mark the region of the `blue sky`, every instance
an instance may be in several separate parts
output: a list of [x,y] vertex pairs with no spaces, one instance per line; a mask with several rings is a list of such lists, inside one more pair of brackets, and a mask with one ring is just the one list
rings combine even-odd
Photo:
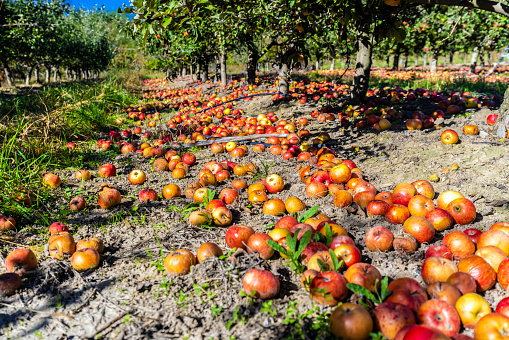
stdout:
[[96,6],[100,8],[103,4],[104,5],[106,10],[115,11],[124,4],[129,5],[129,0],[69,0],[69,3],[77,7],[82,7],[86,9],[93,9],[95,5]]

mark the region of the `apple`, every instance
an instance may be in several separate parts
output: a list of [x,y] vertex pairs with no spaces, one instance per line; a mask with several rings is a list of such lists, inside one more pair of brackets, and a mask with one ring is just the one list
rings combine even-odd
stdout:
[[386,221],[392,224],[402,224],[410,217],[410,213],[407,207],[403,205],[395,204],[394,205],[390,205],[386,212],[385,217]]
[[264,184],[267,189],[268,192],[273,193],[277,193],[283,190],[284,186],[284,182],[282,178],[279,175],[275,174],[270,174],[265,180]]
[[380,273],[377,268],[369,264],[365,263],[356,263],[351,265],[344,274],[344,277],[347,283],[354,283],[362,286],[372,292],[376,292],[380,287],[382,277]]
[[475,293],[467,293],[460,297],[456,303],[455,307],[461,319],[462,323],[465,328],[474,328],[478,321],[483,317],[491,313],[491,308],[487,301],[482,297]]
[[416,238],[410,234],[405,233],[396,237],[395,238],[393,242],[393,246],[396,251],[403,254],[410,254],[416,251],[418,246],[418,244]]
[[288,215],[281,218],[276,222],[275,227],[276,228],[282,228],[290,230],[292,227],[300,223],[298,221],[294,216]]
[[307,266],[308,270],[314,270],[318,272],[325,271],[333,270],[333,259],[330,253],[327,249],[327,251],[320,251],[316,253],[308,259]]
[[186,164],[190,166],[194,165],[196,162],[196,156],[194,154],[190,153],[185,153],[182,157],[182,161]]
[[99,264],[100,260],[100,255],[95,248],[85,248],[75,251],[71,258],[71,264],[75,270],[79,272],[87,270],[96,268]]
[[411,309],[416,313],[420,307],[428,298],[426,291],[422,288],[418,282],[414,279],[405,277],[396,279],[389,284],[388,289],[392,291],[392,294],[387,298],[386,302],[390,302],[403,304]]
[[166,270],[169,274],[179,275],[182,274],[186,274],[190,272],[191,266],[196,265],[196,259],[194,255],[189,251],[185,249],[179,249],[167,255],[164,261],[164,266]]
[[398,333],[395,340],[450,340],[450,338],[437,329],[424,325],[412,325],[407,329],[403,329],[399,332],[403,334]]
[[273,239],[269,235],[262,233],[253,233],[249,238],[247,244],[247,250],[249,254],[258,253],[261,259],[268,260],[275,253],[274,249],[270,247],[267,241]]
[[408,306],[398,303],[384,302],[374,308],[372,313],[375,324],[375,330],[381,332],[383,336],[389,339],[394,339],[400,330],[407,326],[416,324],[414,313]]
[[465,233],[456,230],[446,235],[443,240],[443,245],[450,249],[455,259],[460,260],[474,254],[476,248],[474,243]]
[[497,274],[498,281],[503,288],[506,289],[509,285],[509,259],[505,258],[499,265],[498,270],[498,276]]
[[243,289],[246,294],[250,295],[254,292],[254,298],[267,299],[273,298],[278,295],[280,288],[280,282],[270,271],[257,269],[251,269],[244,275],[243,280]]
[[454,218],[455,222],[461,225],[471,224],[476,218],[476,210],[474,204],[469,200],[465,198],[457,198],[452,201],[448,204],[446,209],[451,215]]
[[447,229],[453,226],[455,222],[453,218],[447,210],[439,208],[438,208],[428,212],[425,216],[425,218],[431,222],[436,231],[442,231]]
[[104,251],[104,246],[103,241],[96,237],[91,237],[93,238],[84,239],[80,240],[76,245],[76,251],[83,249],[89,248],[93,248],[94,249],[101,255]]
[[317,198],[324,197],[326,196],[328,192],[327,187],[326,185],[320,182],[311,182],[307,185],[305,190],[307,195],[312,198]]
[[355,246],[350,244],[342,244],[333,250],[337,257],[338,255],[338,259],[342,259],[347,267],[349,267],[361,261],[361,253],[359,249]]
[[[70,202],[70,209],[73,211],[80,211],[86,208],[86,203],[85,199],[79,196],[78,197],[74,197]],[[0,228],[1,230],[1,226]]]
[[67,226],[63,223],[59,222],[55,222],[50,225],[49,230],[50,234],[53,235],[58,234],[62,232],[68,232],[69,230]]
[[494,224],[490,227],[490,231],[492,229],[496,229],[502,231],[508,235],[509,237],[509,223],[507,222],[498,222]]
[[18,274],[14,273],[4,273],[0,275],[0,297],[4,297],[8,296],[13,295],[15,291],[21,287],[21,282],[22,282],[21,278]]
[[498,303],[496,307],[496,313],[499,313],[504,315],[507,317],[509,317],[509,297],[506,297],[501,300]]
[[323,243],[317,242],[310,242],[304,249],[301,254],[301,259],[303,263],[307,265],[311,258],[316,254],[320,252],[328,252],[329,248],[325,245]]
[[470,274],[462,272],[456,272],[451,275],[447,280],[447,282],[452,284],[459,289],[462,294],[464,294],[476,292],[477,288],[477,284],[473,277]]
[[156,159],[153,164],[153,171],[158,172],[164,171],[168,171],[169,169],[169,163],[163,158],[158,158],[160,159]]
[[330,317],[330,330],[333,335],[342,339],[369,339],[370,335],[373,330],[373,321],[369,312],[362,306],[358,304],[348,303],[344,303],[335,308]]
[[355,246],[353,239],[348,236],[338,236],[333,238],[331,243],[328,248],[333,250],[335,249],[340,245],[345,244],[349,244]]
[[419,323],[439,330],[447,336],[451,336],[459,332],[461,326],[460,317],[454,307],[445,301],[437,299],[431,299],[422,304],[417,313],[417,318]]
[[443,131],[441,135],[441,140],[443,143],[444,144],[455,144],[457,143],[459,139],[458,135],[454,130],[450,129]]
[[480,235],[477,243],[477,247],[480,248],[488,246],[495,246],[501,249],[508,257],[509,255],[509,236],[503,232],[499,230],[495,229],[491,229],[484,232]]
[[284,203],[281,199],[277,198],[276,199],[272,199],[265,202],[263,206],[263,213],[267,215],[277,216],[284,215],[285,213],[285,205]]
[[226,207],[217,207],[211,214],[211,216],[214,222],[217,226],[225,226],[229,225],[232,221],[233,220],[233,216],[230,210]]
[[417,190],[416,189],[413,185],[406,183],[401,183],[395,187],[392,194],[393,194],[393,204],[398,204],[402,205],[407,206],[411,198],[417,194]]
[[425,260],[421,268],[421,275],[424,282],[428,285],[440,281],[446,281],[449,276],[454,273],[458,271],[456,264],[452,261],[444,258],[438,257],[430,257]]
[[393,197],[392,193],[388,192],[380,192],[375,196],[375,200],[379,201],[383,201],[387,203],[389,206],[392,205],[393,205]]
[[285,206],[286,210],[289,214],[292,214],[298,212],[303,211],[306,209],[306,205],[303,201],[296,197],[293,196],[288,198],[285,202]]
[[16,222],[14,218],[0,215],[0,231],[4,231],[11,230],[15,229],[16,225]]
[[104,190],[99,193],[98,204],[104,209],[108,209],[117,205],[121,203],[121,194],[115,189],[111,189],[107,190]]
[[381,200],[372,200],[367,204],[366,209],[368,216],[384,216],[387,211],[390,205],[386,202]]
[[490,114],[489,116],[488,114],[487,120],[487,124],[492,125],[494,125],[495,124],[498,117],[498,115],[496,114]]
[[394,236],[392,232],[388,229],[382,226],[378,226],[370,229],[366,234],[365,239],[365,243],[367,248],[372,251],[388,251],[392,249],[393,239],[394,241]]
[[150,200],[155,201],[159,200],[158,199],[158,195],[156,191],[152,189],[144,189],[140,191],[139,196],[140,201],[145,202]]
[[348,290],[346,281],[341,274],[331,271],[320,273],[313,278],[310,285],[310,292],[312,299],[321,304],[329,306],[336,305],[347,297],[348,293]]
[[429,258],[430,257],[441,257],[446,259],[451,260],[453,255],[450,249],[445,246],[441,245],[435,245],[437,246],[432,246],[426,251],[425,255],[425,259]]
[[429,242],[433,239],[435,232],[433,225],[428,220],[423,217],[419,216],[411,216],[404,222],[403,227],[403,231],[414,236],[419,243],[425,243]]
[[345,164],[340,164],[333,167],[330,171],[330,178],[332,182],[340,184],[348,182],[348,181],[351,177],[351,169]]
[[62,260],[66,256],[70,256],[74,253],[76,249],[76,245],[74,240],[71,234],[67,233],[61,233],[61,234],[50,237],[49,244],[49,252],[50,256],[56,259]]
[[100,167],[99,168],[98,172],[99,176],[105,178],[112,177],[116,175],[116,169],[114,165],[112,164],[105,164]]
[[505,315],[497,313],[491,313],[491,314],[483,316],[477,323],[474,330],[474,339],[502,339],[506,338],[509,331],[509,318]]
[[91,174],[90,171],[86,170],[79,170],[75,173],[75,177],[78,179],[85,180],[89,180],[91,178]]
[[461,260],[458,264],[458,270],[469,274],[473,277],[477,284],[477,292],[483,292],[491,288],[495,285],[497,277],[497,273],[495,271],[482,257],[475,255],[471,255]]
[[248,226],[242,225],[236,225],[229,227],[227,231],[225,236],[226,244],[231,248],[243,249],[246,250],[246,245],[251,235],[255,233],[254,229]]
[[197,262],[200,263],[204,262],[207,258],[214,257],[219,257],[223,255],[223,253],[221,249],[217,244],[211,242],[208,242],[204,243],[198,248],[196,258],[197,258]]
[[32,250],[23,248],[17,248],[8,254],[4,261],[5,265],[6,272],[12,272],[17,274],[22,275],[28,272],[36,269],[38,262],[36,257]]
[[429,213],[434,210],[435,210],[435,206],[432,200],[425,196],[419,194],[412,197],[408,203],[408,207],[409,211],[412,216],[420,216],[424,217]]
[[54,188],[58,187],[61,183],[61,181],[60,177],[51,173],[48,173],[44,175],[42,180],[42,184],[47,187]]
[[426,290],[429,295],[432,299],[437,299],[442,300],[448,303],[453,306],[455,305],[457,301],[462,295],[460,291],[453,284],[446,282],[435,282],[428,286]]
[[285,240],[288,235],[291,235],[290,231],[288,229],[280,228],[275,228],[269,232],[269,236],[276,242],[279,242],[279,240],[284,238]]
[[464,197],[461,193],[454,191],[446,191],[442,193],[441,193],[437,199],[437,207],[441,209],[447,210],[447,205],[448,207],[449,203],[458,198],[464,198]]
[[[333,202],[336,207],[343,208],[351,205],[354,199],[349,191],[343,190],[337,190],[333,195]],[[329,187],[329,191],[330,193],[330,188],[332,185],[332,183]],[[372,212],[374,211],[372,210],[368,210]],[[369,202],[368,205],[369,207]]]

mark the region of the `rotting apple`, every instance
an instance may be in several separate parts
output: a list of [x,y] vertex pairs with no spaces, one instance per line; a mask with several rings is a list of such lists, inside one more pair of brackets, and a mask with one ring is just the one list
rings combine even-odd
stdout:
[[274,254],[274,250],[268,243],[268,241],[273,239],[267,234],[263,233],[255,233],[250,236],[246,245],[249,254],[258,253],[261,259],[268,260]]
[[38,262],[36,257],[32,250],[24,248],[17,248],[9,253],[5,259],[5,268],[7,272],[12,272],[21,275],[25,274],[25,273],[36,269]]
[[15,291],[21,287],[21,283],[22,281],[20,276],[16,273],[4,273],[0,275],[0,297],[4,297],[12,295],[16,292]]
[[416,324],[414,313],[408,306],[398,303],[388,302],[384,302],[374,308],[372,313],[375,324],[375,330],[380,331],[385,338],[390,339],[394,339],[400,330],[407,326]]
[[47,187],[54,188],[58,187],[61,183],[61,181],[60,177],[51,173],[48,173],[44,175],[42,180],[42,184]]
[[108,209],[117,205],[121,203],[121,199],[122,199],[121,195],[119,191],[115,189],[111,189],[107,190],[104,190],[99,193],[98,203],[101,208],[106,209]]
[[411,278],[405,277],[396,279],[389,284],[388,289],[392,291],[392,294],[387,298],[386,302],[390,302],[403,304],[411,309],[416,313],[420,307],[424,302],[428,300],[428,297],[426,292],[417,281]]
[[173,252],[167,255],[164,261],[164,266],[169,274],[185,274],[189,273],[191,266],[196,265],[196,259],[194,255],[189,251],[185,249],[181,249]]
[[92,248],[96,250],[101,255],[104,251],[104,246],[103,241],[96,237],[92,237],[92,238],[83,239],[79,241],[76,245],[76,251],[87,248]]
[[360,340],[369,339],[370,335],[373,330],[373,321],[370,314],[362,305],[350,303],[344,303],[335,308],[330,317],[330,330],[333,335],[342,339],[353,340]]
[[432,299],[437,299],[442,300],[448,303],[453,306],[455,305],[457,301],[462,295],[460,291],[453,284],[446,282],[435,282],[428,286],[426,290],[429,295]]
[[333,271],[328,271],[326,272],[320,273],[314,277],[310,285],[310,292],[312,299],[321,304],[329,306],[335,305],[347,298],[348,290],[346,281],[341,274]]
[[73,268],[79,272],[87,270],[96,268],[99,264],[100,260],[100,255],[95,248],[83,248],[73,253],[70,261]]
[[481,257],[476,255],[471,255],[461,260],[458,264],[458,270],[469,274],[473,277],[477,284],[477,292],[483,292],[491,288],[495,285],[497,278],[497,274],[493,268]]
[[204,262],[207,258],[212,257],[219,257],[223,255],[223,253],[220,247],[216,244],[212,242],[208,242],[204,243],[198,248],[196,256],[197,258],[197,262],[200,263]]
[[447,282],[452,284],[457,288],[459,289],[462,294],[472,293],[476,292],[477,288],[477,284],[473,277],[469,274],[464,272],[456,272],[451,275],[447,280]]
[[366,234],[365,239],[365,243],[367,248],[372,251],[388,251],[392,249],[394,237],[393,233],[388,229],[382,226],[377,226],[370,229]]
[[246,250],[246,245],[251,235],[255,233],[254,229],[248,226],[242,225],[234,225],[229,227],[227,231],[225,236],[226,244],[231,248],[243,249]]

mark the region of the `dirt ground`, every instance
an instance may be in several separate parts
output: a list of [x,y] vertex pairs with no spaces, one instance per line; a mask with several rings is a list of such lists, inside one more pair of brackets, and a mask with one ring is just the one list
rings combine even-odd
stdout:
[[[195,252],[203,242],[215,242],[228,252],[224,237],[227,228],[204,229],[188,225],[179,210],[191,202],[185,198],[142,203],[136,198],[142,188],[153,188],[159,193],[166,184],[176,183],[184,190],[197,176],[204,163],[210,160],[232,160],[229,154],[215,155],[208,149],[197,152],[198,161],[184,180],[174,180],[170,172],[154,173],[148,160],[134,154],[119,155],[109,161],[117,167],[118,176],[106,179],[94,177],[82,187],[74,177],[75,168],[62,172],[61,205],[68,205],[69,199],[62,188],[69,188],[72,195],[93,196],[86,211],[70,214],[66,222],[77,240],[95,236],[102,239],[106,247],[101,265],[94,271],[82,273],[75,272],[67,261],[52,260],[44,251],[38,253],[39,269],[24,279],[22,288],[16,295],[0,299],[0,337],[12,339],[143,339],[147,338],[170,339],[312,339],[325,337],[322,328],[312,326],[318,315],[332,310],[312,303],[308,294],[300,285],[300,277],[294,274],[278,255],[266,262],[254,256],[240,256],[237,265],[214,258],[193,267],[191,274],[178,277],[167,276],[161,262],[170,251],[183,248]],[[330,132],[338,157],[353,160],[378,191],[391,191],[399,183],[427,179],[432,172],[440,175],[440,181],[433,184],[437,193],[449,190],[458,191],[475,201],[478,217],[472,225],[454,227],[459,230],[472,227],[486,229],[496,222],[509,220],[509,156],[506,145],[487,136],[460,136],[461,142],[455,145],[444,145],[440,140],[440,133],[447,127],[459,132],[466,123],[474,123],[489,134],[486,118],[493,110],[482,109],[467,117],[445,119],[443,128],[423,131],[409,131],[402,125],[394,125],[387,131],[344,129],[334,123],[319,124],[314,118],[310,131],[314,134]],[[252,162],[262,168],[268,164],[269,172],[278,174],[286,181],[285,190],[268,198],[300,197],[308,207],[319,205],[320,210],[347,230],[363,254],[363,261],[375,265],[383,275],[390,278],[411,277],[423,284],[419,270],[427,247],[438,244],[449,231],[437,232],[431,244],[423,244],[413,255],[403,255],[396,252],[371,252],[364,247],[364,236],[368,229],[377,225],[388,227],[396,235],[402,233],[402,225],[390,225],[384,219],[360,216],[334,206],[331,196],[313,200],[305,195],[305,184],[301,182],[296,169],[297,160],[284,160],[267,152],[257,155],[252,149],[242,162]],[[281,280],[281,293],[272,302],[256,301],[250,304],[248,299],[239,295],[243,274],[253,267],[262,267],[272,270]],[[250,116],[272,111],[282,120],[308,115],[315,108],[314,104],[273,104],[269,95],[238,104]],[[247,208],[247,193],[243,192],[239,202],[230,207],[234,215],[234,224],[246,224],[260,232],[278,219],[264,214],[257,208]],[[3,241],[44,246],[48,238],[45,227],[32,225],[22,231],[3,235]],[[111,183],[122,192],[122,204],[110,210],[98,208],[96,196],[100,183]],[[126,178],[132,169],[143,169],[147,174],[148,180],[141,186],[132,186]],[[483,294],[492,307],[506,294],[498,284],[495,288]],[[415,100],[404,109],[431,112],[435,104]],[[98,170],[97,162],[108,163],[98,150],[97,159],[90,163],[89,170]],[[450,167],[454,162],[460,167],[457,171],[442,173],[443,167]],[[230,179],[215,189],[217,193],[232,184]],[[4,242],[3,256],[16,247]]]

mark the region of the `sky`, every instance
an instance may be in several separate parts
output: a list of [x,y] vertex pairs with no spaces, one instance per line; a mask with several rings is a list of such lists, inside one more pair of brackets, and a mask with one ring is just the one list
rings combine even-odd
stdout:
[[124,4],[129,5],[129,0],[69,0],[70,4],[79,8],[92,9],[96,6],[100,8],[103,4],[104,5],[106,10],[115,11]]

